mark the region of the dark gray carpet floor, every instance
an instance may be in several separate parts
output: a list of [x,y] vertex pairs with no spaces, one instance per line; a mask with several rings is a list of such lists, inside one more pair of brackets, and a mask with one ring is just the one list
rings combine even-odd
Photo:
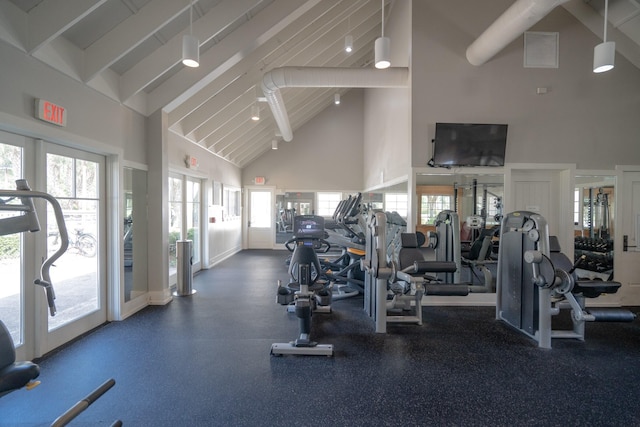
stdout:
[[298,329],[297,318],[275,303],[276,279],[287,281],[285,251],[244,251],[195,277],[193,296],[176,298],[166,306],[147,308],[127,320],[106,325],[40,360],[42,384],[31,391],[20,390],[0,398],[0,426],[45,426],[107,379],[114,378],[116,385],[70,424],[80,426],[109,425],[117,419],[130,426],[576,426],[640,426],[640,321],[620,324],[587,324],[587,341],[554,340],[552,350],[539,349],[533,341],[495,319],[494,307],[424,307],[425,325],[390,325],[388,334],[375,334],[373,324],[362,311],[362,297],[334,302],[332,314],[314,315],[313,334],[318,341],[335,345],[336,357],[270,356],[270,344],[295,339]]

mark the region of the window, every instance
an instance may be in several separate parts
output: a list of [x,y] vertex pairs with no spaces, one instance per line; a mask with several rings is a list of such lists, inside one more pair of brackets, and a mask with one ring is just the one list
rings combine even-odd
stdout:
[[237,219],[240,217],[240,189],[229,188],[225,187],[223,193],[224,193],[223,198],[224,220],[228,220]]
[[434,223],[438,214],[444,210],[452,210],[452,203],[453,195],[434,195],[422,194],[420,202],[420,225],[428,225]]
[[581,194],[581,190],[577,188],[574,191],[574,207],[573,220],[575,225],[580,225],[581,223],[580,219],[581,215],[580,214]]
[[396,211],[401,217],[406,218],[408,211],[408,198],[407,194],[401,193],[385,193],[385,210],[391,212]]
[[332,217],[336,209],[342,198],[342,193],[317,192],[317,215],[327,217]]

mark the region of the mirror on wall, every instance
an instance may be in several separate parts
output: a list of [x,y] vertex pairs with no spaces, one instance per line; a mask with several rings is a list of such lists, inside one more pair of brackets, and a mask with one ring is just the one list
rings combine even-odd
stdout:
[[402,218],[406,219],[407,217],[409,207],[408,186],[407,180],[399,183],[394,184],[371,191],[362,193],[362,204],[366,205],[375,210],[382,210],[390,212],[397,212]]
[[284,243],[292,238],[293,218],[297,215],[305,215],[314,214],[314,209],[315,192],[284,192],[286,193],[276,195],[276,243]]
[[[495,288],[495,279],[497,272],[497,258],[499,246],[499,227],[503,215],[504,197],[504,174],[431,174],[416,174],[416,202],[417,208],[415,226],[416,231],[426,236],[424,253],[427,258],[442,261],[453,261],[453,259],[441,259],[447,251],[437,250],[432,246],[442,245],[436,241],[431,241],[432,247],[428,247],[429,243],[428,235],[443,232],[436,228],[436,222],[443,211],[453,211],[457,213],[460,233],[458,249],[462,258],[462,265],[460,269],[459,281],[479,285],[482,292],[493,292]],[[453,251],[456,246],[454,243],[450,250]]]
[[126,167],[123,171],[124,191],[124,199],[122,217],[124,223],[123,236],[124,257],[123,261],[124,275],[124,301],[127,302],[148,292],[147,271],[147,171]]
[[574,259],[577,263],[576,274],[581,278],[590,279],[613,280],[614,267],[613,261],[614,228],[615,176],[595,175],[576,175],[574,195]]

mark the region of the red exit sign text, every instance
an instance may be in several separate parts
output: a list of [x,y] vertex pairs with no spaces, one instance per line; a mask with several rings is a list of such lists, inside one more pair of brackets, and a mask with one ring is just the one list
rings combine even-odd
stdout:
[[66,128],[67,114],[66,108],[63,107],[42,99],[36,99],[36,117],[41,120]]

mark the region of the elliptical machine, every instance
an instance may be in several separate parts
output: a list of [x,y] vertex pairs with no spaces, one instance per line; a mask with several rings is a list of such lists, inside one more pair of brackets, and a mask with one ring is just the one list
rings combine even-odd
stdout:
[[288,306],[288,311],[294,312],[299,319],[299,326],[300,332],[297,339],[288,343],[274,343],[271,347],[271,355],[293,354],[333,356],[333,344],[319,344],[311,339],[311,320],[314,312],[331,313],[332,285],[322,278],[322,272],[317,254],[323,247],[328,250],[330,246],[324,239],[324,218],[316,215],[299,215],[294,218],[294,238],[288,241],[285,245],[293,253],[290,261],[289,270],[291,281],[284,287],[279,281],[277,293],[277,303]]

